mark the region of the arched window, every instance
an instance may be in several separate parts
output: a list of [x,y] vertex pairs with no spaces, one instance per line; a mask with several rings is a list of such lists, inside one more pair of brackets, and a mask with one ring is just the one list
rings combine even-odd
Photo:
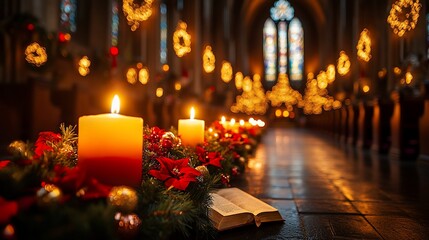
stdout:
[[267,19],[264,25],[263,34],[263,44],[265,75],[266,82],[276,81],[278,74],[289,74],[292,81],[299,81],[303,79],[304,49],[304,34],[301,22],[295,17],[294,19],[294,9],[287,0],[278,0],[270,10],[270,18]]
[[303,54],[304,48],[303,33],[303,29],[300,21],[296,17],[290,22],[289,29],[289,44],[290,54],[289,58],[290,66],[290,77],[291,81],[301,80],[303,75],[303,68],[304,58]]
[[271,19],[267,19],[264,26],[263,33],[264,34],[263,43],[264,47],[263,48],[264,59],[265,71],[265,75],[266,81],[275,81],[276,77],[276,67],[277,57],[276,52],[277,48],[276,29],[276,27],[274,23]]
[[63,32],[67,33],[71,33],[76,31],[76,11],[77,9],[76,0],[62,0],[61,3],[60,7],[61,13],[60,18],[61,28]]
[[161,65],[166,64],[167,64],[167,7],[165,3],[161,3],[160,6],[160,61]]

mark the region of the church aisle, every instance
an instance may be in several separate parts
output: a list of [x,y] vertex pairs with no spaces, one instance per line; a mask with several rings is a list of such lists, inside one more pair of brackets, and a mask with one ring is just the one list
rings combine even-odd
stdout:
[[369,239],[429,239],[429,164],[418,162],[399,162],[368,152],[337,144],[329,137],[317,134],[305,129],[289,128],[272,128],[267,131],[254,157],[250,159],[246,173],[240,181],[233,184],[278,208],[285,219],[285,223],[272,223],[264,224],[259,228],[252,225],[220,233],[219,239]]

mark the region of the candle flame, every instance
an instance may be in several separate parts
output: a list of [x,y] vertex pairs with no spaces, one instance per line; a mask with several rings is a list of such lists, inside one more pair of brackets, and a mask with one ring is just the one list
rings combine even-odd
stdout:
[[194,107],[191,107],[190,114],[190,119],[194,119],[195,115],[195,111]]
[[226,120],[225,116],[222,116],[221,118],[221,122],[223,125],[226,121]]
[[111,109],[111,113],[113,113],[118,114],[120,109],[120,101],[118,95],[115,95],[112,101]]

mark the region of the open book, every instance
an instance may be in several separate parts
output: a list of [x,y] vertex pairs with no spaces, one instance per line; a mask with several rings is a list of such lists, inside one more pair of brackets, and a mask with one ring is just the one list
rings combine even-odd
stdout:
[[280,221],[284,220],[277,209],[241,190],[237,188],[224,188],[226,189],[221,189],[211,194],[213,202],[209,210],[209,214],[214,226],[217,230],[221,231],[245,225],[254,223],[259,227],[262,222]]

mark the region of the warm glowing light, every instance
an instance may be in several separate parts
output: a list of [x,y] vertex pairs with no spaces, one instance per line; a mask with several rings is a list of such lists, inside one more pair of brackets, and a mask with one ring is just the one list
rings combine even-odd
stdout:
[[370,91],[370,87],[368,85],[364,85],[362,88],[362,90],[364,93],[368,93]]
[[231,118],[230,123],[231,126],[235,125],[236,121],[234,118]]
[[70,41],[71,39],[71,34],[67,33],[65,35],[64,33],[64,38],[66,41]]
[[155,0],[148,0],[138,1],[141,3],[137,3],[136,4],[134,0],[123,0],[123,4],[122,8],[125,16],[129,25],[131,26],[131,30],[134,31],[139,27],[140,23],[148,19],[152,14],[152,4]]
[[208,130],[211,134],[213,132],[213,128],[209,128]]
[[79,65],[78,69],[79,73],[81,76],[85,76],[89,74],[90,70],[89,68],[91,64],[91,62],[86,55],[79,60],[78,66]]
[[410,72],[406,72],[405,77],[405,82],[406,84],[410,84],[412,82],[413,78],[412,74]]
[[177,83],[176,81],[174,86],[176,91],[180,91],[182,87],[181,83],[177,81]]
[[137,69],[139,69],[143,68],[143,63],[140,62],[136,64]]
[[390,25],[394,33],[401,37],[407,32],[415,28],[419,17],[419,12],[422,6],[418,0],[398,0],[393,3],[389,14],[387,18],[387,21]]
[[237,90],[241,90],[242,89],[244,76],[243,76],[242,72],[237,72],[235,75],[235,85],[237,89]]
[[147,68],[143,68],[139,70],[139,82],[144,85],[148,83],[149,77],[149,72]]
[[195,117],[195,111],[194,107],[191,107],[190,112],[190,119],[194,119]]
[[307,79],[314,79],[314,73],[313,72],[309,72],[307,75]]
[[137,72],[135,68],[129,68],[127,71],[126,76],[128,83],[133,84],[135,84],[137,81]]
[[337,69],[338,73],[342,76],[346,75],[350,70],[351,63],[348,56],[347,55],[344,51],[341,51],[338,60],[337,65]]
[[111,113],[118,114],[120,110],[120,100],[118,96],[119,95],[114,95],[114,97],[112,101],[111,108]]
[[256,74],[253,75],[253,80],[256,81],[260,81],[261,80],[261,76],[260,75],[256,73]]
[[335,66],[332,64],[328,65],[328,66],[326,70],[326,74],[328,82],[331,83],[335,80],[335,74],[336,74],[335,70]]
[[387,73],[387,72],[386,68],[381,69],[378,73],[378,77],[381,79],[385,77]]
[[222,64],[221,71],[221,79],[226,83],[230,82],[232,80],[233,74],[233,70],[231,65],[228,61],[224,61]]
[[222,125],[226,123],[226,119],[225,116],[222,116],[221,119],[221,123]]
[[275,114],[276,117],[281,117],[282,113],[282,110],[280,109],[276,109]]
[[215,55],[213,54],[211,46],[206,46],[203,52],[203,67],[206,73],[212,73],[215,68]]
[[282,115],[284,115],[282,116],[286,118],[289,117],[290,113],[288,112],[290,111],[284,110]]
[[252,89],[252,79],[251,81],[250,77],[246,76],[243,80],[243,91],[248,92],[250,92]]
[[240,121],[239,119],[239,124],[240,126],[244,126],[245,124],[245,122],[242,118]]
[[358,58],[366,62],[368,62],[371,58],[371,40],[369,36],[369,32],[366,28],[361,32],[360,37],[357,46],[356,45],[357,50],[357,54]]
[[265,126],[265,122],[259,119],[258,121],[257,119],[257,125],[260,127],[264,127]]
[[160,87],[156,89],[156,96],[158,97],[162,97],[164,92],[163,88]]
[[175,32],[173,34],[173,46],[177,56],[181,57],[190,52],[191,52],[191,38],[190,34],[187,33],[186,28],[187,30],[187,25],[185,22],[179,21],[176,28]]
[[317,86],[321,89],[326,89],[328,85],[328,81],[326,72],[324,71],[320,71],[320,72],[317,76]]
[[403,72],[402,71],[399,67],[395,67],[394,69],[394,73],[395,75],[399,75]]
[[7,238],[8,239],[14,239],[15,237],[15,230],[12,224],[8,224],[8,226],[7,224],[3,231],[3,236]]
[[46,49],[40,46],[38,43],[34,42],[27,46],[27,47],[25,51],[26,58],[25,58],[27,62],[36,66],[39,67],[47,62],[47,56]]
[[169,71],[169,65],[168,64],[164,64],[162,67],[162,70],[165,72]]

